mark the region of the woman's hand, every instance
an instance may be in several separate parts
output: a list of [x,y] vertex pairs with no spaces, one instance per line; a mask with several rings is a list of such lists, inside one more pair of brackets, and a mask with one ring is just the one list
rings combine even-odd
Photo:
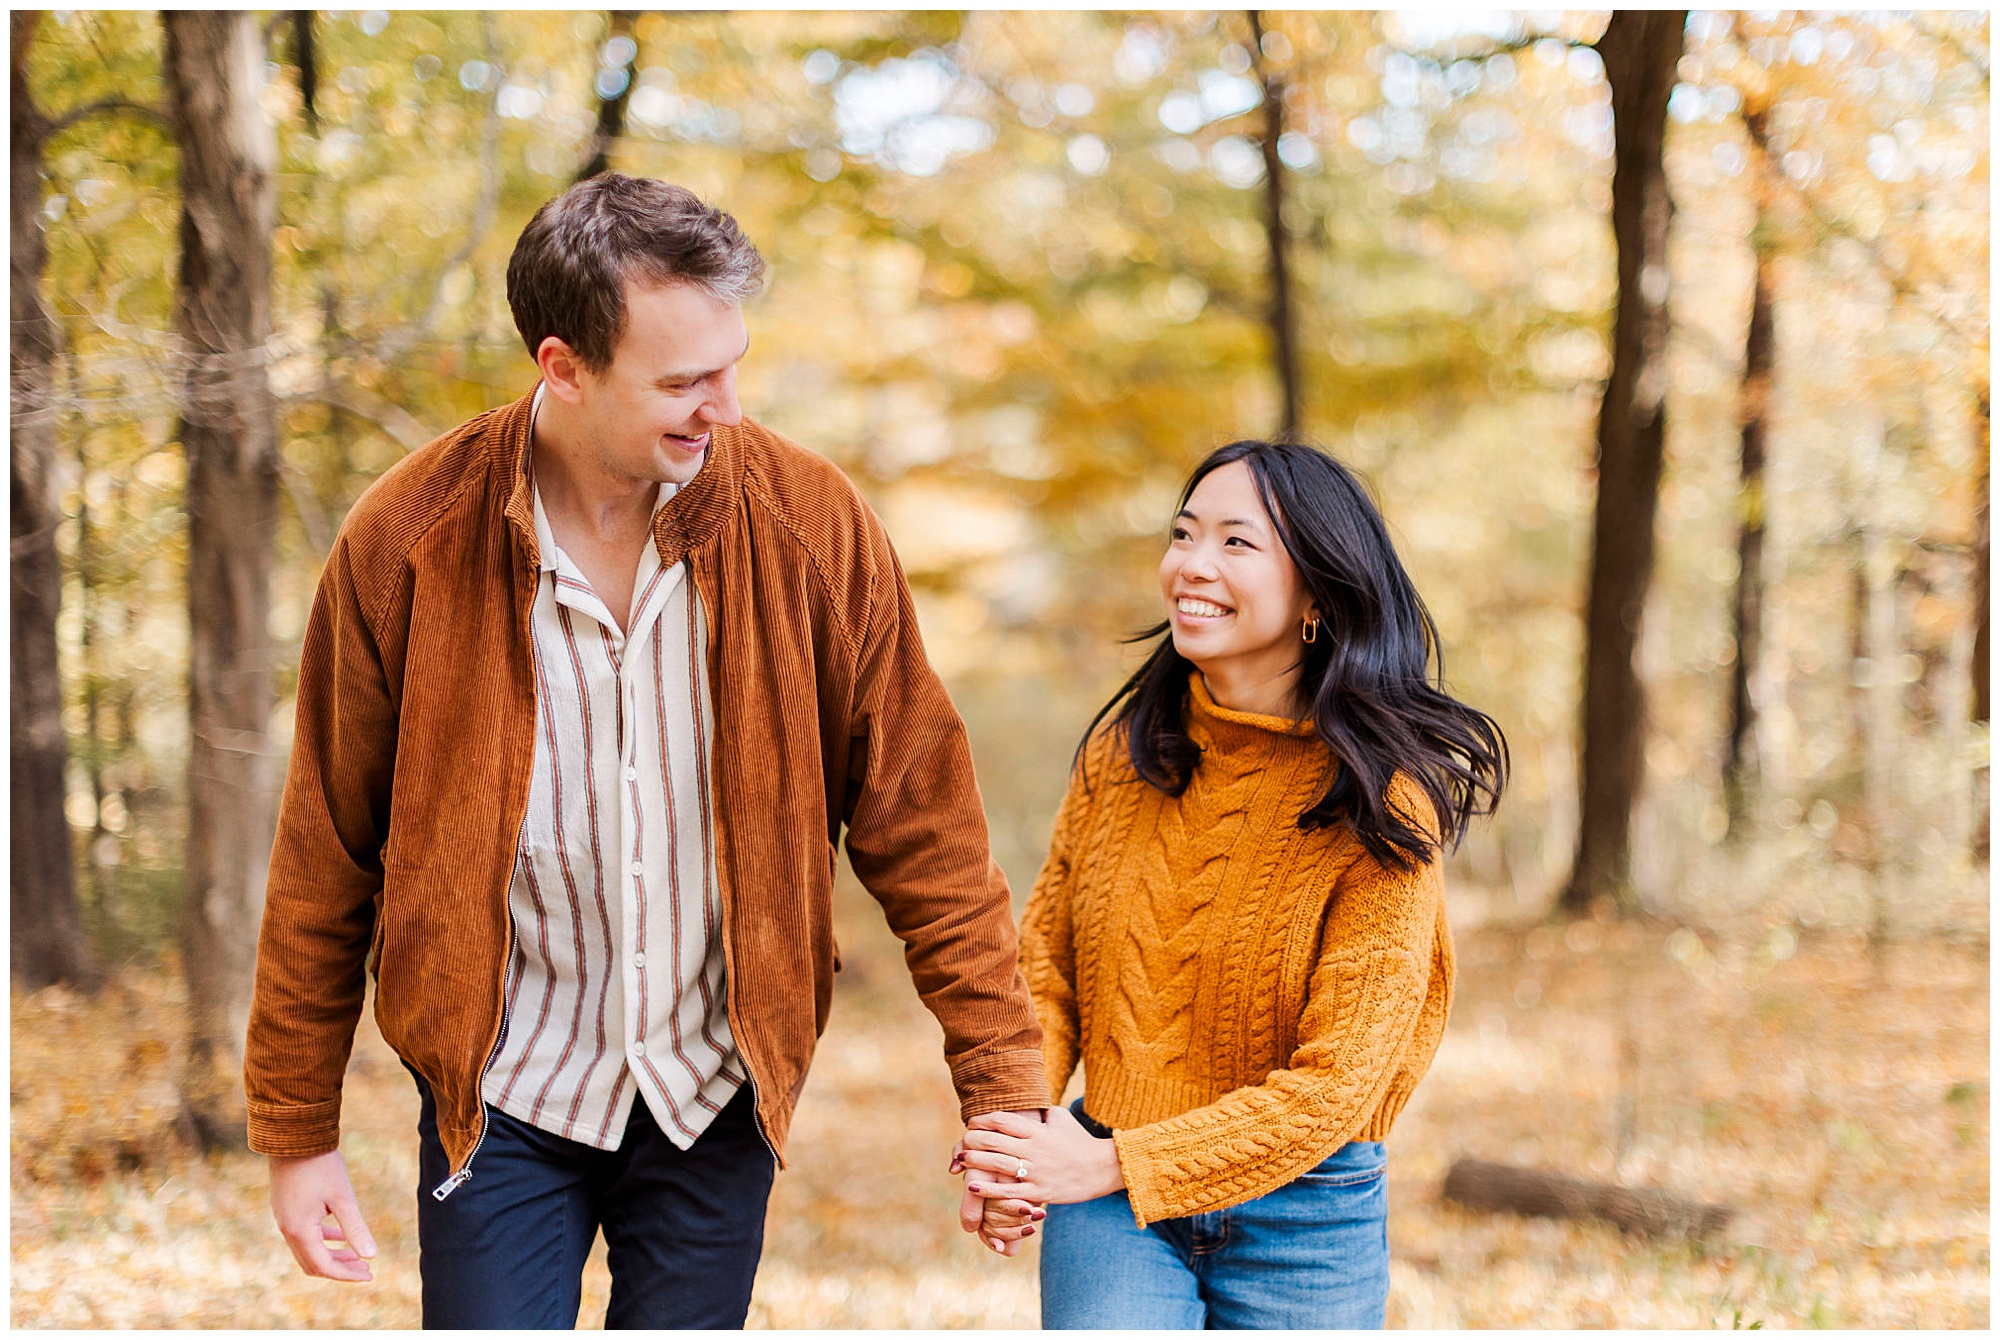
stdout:
[[1049,1108],[1045,1123],[1002,1111],[974,1117],[968,1124],[961,1161],[969,1171],[967,1190],[978,1196],[1026,1202],[1073,1203],[1093,1199],[1123,1189],[1125,1184],[1114,1141],[1091,1136],[1065,1107]]
[[[960,1211],[961,1228],[975,1235],[996,1252],[1008,1257],[1016,1255],[1022,1242],[1037,1231],[1035,1225],[1047,1216],[1039,1205],[1005,1196],[1004,1184],[1013,1179],[997,1174],[980,1173],[972,1175],[1003,1184],[993,1196],[983,1197],[967,1191],[962,1199]],[[963,1160],[965,1146],[962,1140],[954,1146],[949,1169],[950,1174],[959,1175],[969,1171]]]

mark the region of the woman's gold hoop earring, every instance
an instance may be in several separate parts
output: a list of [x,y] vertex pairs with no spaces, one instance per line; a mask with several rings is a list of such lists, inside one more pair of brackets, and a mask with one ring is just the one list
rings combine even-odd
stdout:
[[1302,631],[1302,640],[1309,645],[1315,642],[1319,631],[1319,620],[1315,618],[1309,618],[1304,621]]

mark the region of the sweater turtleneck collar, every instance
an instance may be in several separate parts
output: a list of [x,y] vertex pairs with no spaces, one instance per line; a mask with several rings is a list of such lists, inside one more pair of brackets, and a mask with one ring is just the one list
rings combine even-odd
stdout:
[[1242,750],[1268,751],[1281,748],[1292,741],[1313,740],[1318,737],[1312,719],[1293,721],[1277,716],[1230,709],[1215,702],[1199,669],[1190,673],[1188,727],[1190,736],[1206,752],[1232,753]]

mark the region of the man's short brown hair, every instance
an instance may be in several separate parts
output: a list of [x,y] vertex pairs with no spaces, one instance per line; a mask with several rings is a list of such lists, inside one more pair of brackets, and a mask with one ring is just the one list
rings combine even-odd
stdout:
[[564,340],[585,368],[598,373],[609,366],[625,322],[624,284],[629,280],[654,285],[686,282],[722,302],[739,303],[761,290],[765,261],[730,215],[707,205],[688,189],[657,180],[607,172],[577,184],[540,208],[519,237],[507,270],[507,295],[514,319],[532,357],[550,335]]

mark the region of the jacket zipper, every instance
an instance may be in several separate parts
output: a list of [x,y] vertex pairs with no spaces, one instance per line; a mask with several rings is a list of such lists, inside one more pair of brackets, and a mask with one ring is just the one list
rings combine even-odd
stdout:
[[[715,869],[725,967],[725,986],[728,996],[725,1008],[735,1043],[747,1078],[753,1090],[752,1126],[778,1166],[783,1163],[766,1132],[757,1108],[756,1095],[762,1089],[752,1064],[746,1033],[739,1023],[735,1007],[738,995],[734,987],[736,976],[732,947],[730,901],[723,880],[723,865],[716,850],[711,849],[705,856]],[[694,580],[695,566],[691,557],[682,560],[688,563],[691,599],[695,601],[706,624],[706,609],[702,602],[699,583]],[[711,738],[722,738],[719,709],[711,693]],[[714,762],[711,752],[710,765],[711,789],[713,785]],[[710,799],[719,814],[719,797],[711,795]],[[717,680],[711,665],[710,684]]]
[[[477,1084],[481,1095],[481,1131],[463,1166],[456,1172],[451,1174],[431,1192],[435,1200],[442,1202],[455,1190],[471,1179],[473,1161],[482,1146],[490,1125],[483,1096],[483,1081],[503,1048],[509,1023],[505,992],[506,966],[510,963],[514,945],[514,931],[510,903],[506,911],[502,977],[501,1022],[495,1041],[480,1071]],[[517,830],[516,855],[518,860],[528,816],[525,807]],[[534,653],[532,639],[530,634],[529,656],[532,667]],[[531,437],[534,420],[532,405],[528,430]],[[536,579],[539,583],[539,566],[535,563]],[[529,614],[531,619],[533,597],[530,597]],[[511,891],[511,865],[509,887]]]
[[[765,1131],[757,1106],[756,1096],[762,1088],[756,1078],[746,1041],[746,1036],[736,1019],[734,1007],[737,993],[731,989],[726,1007],[737,1048],[747,1078],[753,1090],[752,1125],[776,1164],[782,1164],[777,1152]],[[724,944],[726,984],[734,979],[733,957],[730,950],[728,901],[725,895],[718,900],[722,910],[722,929]],[[718,862],[718,892],[720,893],[720,871]]]
[[[736,1021],[734,1007],[736,993],[731,990],[727,1009],[746,1075],[753,1089],[752,1125],[776,1164],[781,1162],[774,1146],[767,1135],[755,1106],[755,1096],[759,1086],[740,1024]],[[488,1127],[482,1098],[482,1126],[480,1135],[463,1166],[432,1190],[433,1198],[441,1202],[472,1177],[472,1163],[483,1144]],[[735,975],[731,946],[729,900],[722,890],[720,862],[716,860],[719,909],[721,916],[726,981],[733,980]],[[480,1071],[480,1087],[503,1046],[509,1022],[503,997],[501,1026],[493,1047]],[[510,912],[507,924],[507,948],[503,963],[511,960],[513,945],[513,926]],[[709,852],[706,858],[715,862],[715,852]],[[525,831],[526,817],[524,813],[521,829]]]
[[[482,1145],[491,1124],[483,1097],[483,1082],[504,1046],[509,1024],[505,995],[506,965],[510,963],[514,945],[514,930],[510,905],[506,919],[505,948],[503,954],[503,984],[501,1022],[494,1043],[480,1071],[477,1083],[481,1098],[481,1132],[464,1164],[457,1172],[452,1173],[430,1193],[440,1203],[472,1177],[472,1163]],[[524,812],[517,838],[517,854],[525,831],[527,816]]]
[[[501,1025],[494,1044],[480,1071],[478,1085],[481,1092],[481,1132],[461,1169],[450,1175],[432,1191],[433,1198],[441,1202],[472,1177],[472,1162],[481,1147],[490,1125],[490,1119],[486,1113],[483,1095],[483,1081],[504,1045],[509,1022],[503,998]],[[502,964],[511,960],[513,941],[510,915],[507,942],[507,955]]]
[[[472,1180],[472,1161],[480,1155],[480,1146],[486,1143],[486,1130],[492,1126],[492,1120],[486,1116],[486,1073],[493,1068],[502,1047],[506,1045],[506,1005],[503,1001],[500,1010],[500,1036],[494,1039],[494,1049],[486,1055],[486,1063],[480,1069],[480,1137],[472,1143],[472,1152],[466,1155],[466,1166],[440,1182],[430,1193],[432,1200],[442,1200]],[[508,957],[514,955],[514,936],[508,933]]]

